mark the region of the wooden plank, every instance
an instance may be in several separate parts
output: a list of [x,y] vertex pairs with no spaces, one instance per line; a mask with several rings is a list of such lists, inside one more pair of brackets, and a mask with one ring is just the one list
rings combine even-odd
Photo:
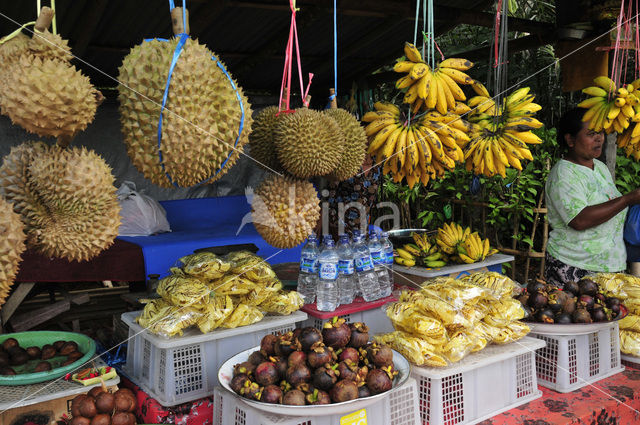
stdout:
[[44,322],[53,318],[66,311],[70,310],[71,302],[68,300],[63,300],[31,312],[15,316],[10,321],[11,325],[15,332],[20,332],[28,330]]
[[7,323],[15,311],[22,302],[24,300],[35,284],[35,282],[27,282],[19,284],[7,301],[0,310],[1,317],[2,319],[2,323]]

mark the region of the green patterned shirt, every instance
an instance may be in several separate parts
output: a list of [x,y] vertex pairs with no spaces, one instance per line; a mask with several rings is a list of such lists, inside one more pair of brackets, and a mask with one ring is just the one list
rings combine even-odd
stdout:
[[550,255],[568,265],[591,271],[602,272],[614,272],[626,269],[626,250],[623,238],[623,228],[628,208],[623,210],[607,222],[585,230],[579,231],[569,227],[568,223],[580,213],[585,207],[600,204],[614,198],[621,196],[614,183],[610,173],[605,164],[598,160],[594,160],[594,169],[565,160],[559,160],[551,170],[546,183],[546,203],[548,210],[547,218],[551,228],[547,249]]

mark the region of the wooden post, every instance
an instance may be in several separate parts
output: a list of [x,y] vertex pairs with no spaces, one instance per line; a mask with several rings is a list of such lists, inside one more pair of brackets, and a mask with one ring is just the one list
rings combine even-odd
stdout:
[[616,137],[618,136],[614,133],[612,133],[607,135],[606,140],[605,157],[606,155],[606,164],[612,176],[612,178],[615,182],[616,151],[617,153]]
[[171,12],[172,26],[174,35],[178,35],[184,33],[189,34],[189,14],[188,10],[185,10],[186,18],[186,22],[183,22],[183,18],[182,7],[175,7]]
[[[34,29],[39,32],[43,32],[48,29],[51,24],[55,13],[51,8],[45,6],[41,8],[40,14],[37,19],[35,24]],[[38,35],[34,33],[33,37],[37,37]]]
[[335,94],[335,90],[334,88],[330,88],[329,90],[330,102],[330,109],[337,109],[337,100]]

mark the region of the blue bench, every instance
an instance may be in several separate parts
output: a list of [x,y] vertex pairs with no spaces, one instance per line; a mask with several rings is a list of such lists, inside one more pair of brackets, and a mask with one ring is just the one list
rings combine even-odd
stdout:
[[299,261],[302,245],[289,249],[282,250],[268,245],[257,232],[250,220],[251,208],[245,196],[227,196],[229,197],[195,198],[160,202],[166,211],[172,232],[148,236],[118,238],[139,245],[143,252],[146,276],[156,273],[162,277],[168,274],[169,268],[173,266],[180,257],[193,253],[197,249],[217,246],[254,243],[258,248],[258,254],[272,264]]

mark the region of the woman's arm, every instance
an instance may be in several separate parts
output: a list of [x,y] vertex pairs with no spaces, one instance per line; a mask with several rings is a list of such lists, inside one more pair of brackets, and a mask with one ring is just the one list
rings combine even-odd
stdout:
[[586,207],[580,211],[580,213],[567,224],[572,228],[579,231],[588,229],[604,223],[612,218],[628,206],[640,203],[640,189],[635,190],[617,198],[615,198],[603,203]]

